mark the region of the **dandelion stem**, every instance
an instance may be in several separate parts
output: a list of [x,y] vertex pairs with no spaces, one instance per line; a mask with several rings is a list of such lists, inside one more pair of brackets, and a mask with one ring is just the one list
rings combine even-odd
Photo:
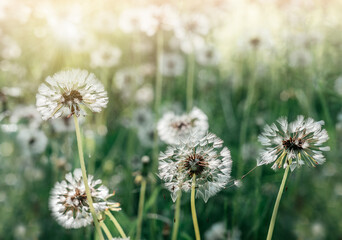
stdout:
[[[160,116],[160,108],[162,97],[162,89],[163,77],[161,71],[161,67],[163,56],[163,46],[164,42],[163,37],[163,33],[162,31],[158,31],[157,36],[157,43],[156,64],[157,68],[156,69],[156,76],[155,99],[155,117],[156,121],[158,121]],[[152,172],[156,172],[158,167],[159,142],[158,134],[156,129],[155,127],[154,136],[153,152],[152,163]],[[153,218],[150,225],[151,239],[155,239],[156,231],[156,222]],[[156,213],[157,211],[157,206],[155,203],[152,208],[152,212]],[[154,188],[155,190],[155,183],[152,183],[151,186],[152,192]]]
[[157,35],[157,44],[156,63],[157,68],[156,73],[156,77],[155,102],[155,110],[157,115],[158,115],[161,102],[162,90],[163,77],[161,72],[161,68],[163,59],[163,32],[161,31],[159,31]]
[[193,223],[195,232],[196,240],[200,240],[200,233],[198,223],[196,212],[195,203],[195,196],[196,178],[196,174],[193,174],[192,180],[191,195],[191,208]]
[[180,217],[180,208],[182,192],[180,189],[177,194],[176,206],[175,210],[175,214],[173,227],[172,236],[172,240],[177,240],[178,231],[179,227]]
[[93,206],[93,202],[90,191],[88,183],[87,175],[86,171],[84,158],[83,151],[82,141],[81,137],[79,124],[78,119],[76,115],[74,115],[74,120],[76,133],[79,156],[82,175],[82,176],[85,187],[86,192],[87,200],[89,204],[89,208],[92,215],[95,226],[95,228],[101,240],[104,240],[104,238],[99,224],[95,210]]
[[106,225],[105,225],[103,221],[100,221],[100,225],[103,230],[104,231],[106,235],[109,240],[113,239],[113,237],[110,232]]
[[143,212],[145,198],[146,186],[146,179],[143,177],[141,184],[140,192],[139,203],[138,215],[137,228],[136,240],[139,240],[141,237],[142,228]]
[[187,110],[190,111],[193,106],[193,100],[194,82],[194,77],[195,61],[194,56],[192,53],[188,55],[188,63],[187,82]]
[[288,165],[285,170],[281,184],[279,190],[275,204],[272,215],[271,220],[269,227],[267,236],[267,240],[271,240],[272,238],[274,227],[278,210],[280,201],[281,199],[285,184],[288,175],[289,169],[289,165]]
[[119,232],[122,238],[127,238],[127,237],[119,223],[109,210],[106,210],[105,212],[108,217],[109,215],[109,217],[115,226],[116,228]]

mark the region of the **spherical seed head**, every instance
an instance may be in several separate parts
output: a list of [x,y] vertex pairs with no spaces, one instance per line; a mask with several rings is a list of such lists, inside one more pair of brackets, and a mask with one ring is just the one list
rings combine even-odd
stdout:
[[176,115],[172,112],[167,112],[159,121],[157,127],[158,133],[161,140],[168,144],[179,144],[181,139],[188,136],[192,132],[197,132],[196,136],[200,137],[204,136],[207,131],[209,126],[208,123],[208,119],[206,115],[199,109],[195,107],[191,111],[190,113],[181,115]]
[[[83,181],[81,169],[75,169],[73,173],[66,174],[65,179],[61,182],[57,182],[51,192],[49,202],[49,206],[53,216],[59,224],[66,228],[80,228],[91,224],[93,220],[90,210]],[[100,213],[108,209],[116,211],[120,210],[120,203],[110,202],[106,200],[114,194],[109,194],[108,188],[101,184],[102,180],[94,180],[93,176],[88,175],[88,182],[90,189],[94,208],[96,213]]]
[[329,139],[326,129],[322,129],[323,121],[316,122],[310,118],[306,119],[302,116],[298,116],[296,120],[288,124],[287,118],[283,117],[279,118],[275,124],[274,122],[271,126],[266,125],[262,133],[259,137],[259,142],[266,147],[261,153],[258,159],[258,165],[273,163],[272,169],[275,169],[282,167],[286,168],[289,164],[292,171],[293,169],[306,163],[308,166],[315,166],[319,164],[323,164],[325,162],[325,158],[321,151],[329,151],[330,148],[322,145]]
[[180,144],[168,147],[165,153],[161,153],[159,157],[159,172],[158,176],[165,181],[165,185],[171,192],[171,196],[174,202],[176,200],[178,191],[183,191],[187,192],[191,189],[192,179],[196,174],[196,197],[202,197],[206,203],[209,198],[221,190],[228,182],[230,177],[232,162],[229,149],[223,146],[223,141],[211,133],[206,134],[205,136],[200,138],[195,133],[191,133],[188,137],[181,140]]
[[104,87],[92,73],[89,74],[86,70],[72,69],[73,70],[62,71],[55,74],[51,77],[50,76],[46,78],[46,83],[41,84],[38,90],[36,97],[37,101],[36,102],[37,109],[45,120],[74,115],[78,116],[81,115],[86,115],[82,108],[85,106],[93,112],[100,112],[104,108],[105,108],[108,102],[107,92],[105,91]]

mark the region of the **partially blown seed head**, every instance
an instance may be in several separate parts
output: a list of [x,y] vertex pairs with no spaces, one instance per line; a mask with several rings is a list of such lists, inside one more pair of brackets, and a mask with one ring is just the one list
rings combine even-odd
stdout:
[[273,123],[271,126],[266,125],[262,133],[259,137],[259,141],[266,147],[261,153],[258,159],[258,165],[273,163],[272,169],[276,169],[282,167],[286,168],[289,164],[292,171],[298,166],[306,164],[313,167],[317,165],[325,162],[325,158],[321,151],[328,151],[331,149],[326,146],[322,146],[329,138],[326,130],[322,129],[323,121],[316,122],[310,118],[306,119],[302,116],[298,116],[294,122],[289,123],[285,117],[278,118],[277,123]]
[[211,133],[206,134],[205,136],[200,138],[192,132],[187,138],[181,140],[180,144],[173,146],[169,146],[165,152],[160,154],[159,161],[159,177],[165,181],[165,185],[171,192],[171,196],[174,202],[176,200],[178,191],[188,191],[191,189],[192,179],[196,174],[196,197],[202,197],[206,203],[209,198],[221,190],[229,182],[232,163],[230,152],[227,147],[223,147],[223,141],[215,135]]
[[[92,223],[93,219],[89,207],[82,175],[81,169],[75,169],[73,173],[66,174],[65,179],[61,182],[57,182],[51,192],[49,202],[49,206],[53,215],[59,224],[66,228],[79,228],[84,227]],[[93,175],[88,175],[88,181],[95,211],[96,213],[100,213],[108,209],[115,211],[120,211],[119,203],[106,201],[108,198],[113,196],[115,194],[109,194],[108,188],[103,185],[101,180],[94,180]]]

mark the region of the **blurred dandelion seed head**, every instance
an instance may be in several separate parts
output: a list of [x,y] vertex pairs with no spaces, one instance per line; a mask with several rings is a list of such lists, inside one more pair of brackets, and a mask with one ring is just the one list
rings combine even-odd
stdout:
[[208,119],[206,115],[198,108],[194,107],[189,114],[177,115],[173,112],[169,112],[165,113],[158,123],[157,126],[158,133],[161,140],[168,144],[179,144],[181,138],[188,136],[192,132],[196,132],[198,136],[202,137],[207,131],[209,126],[208,123]]

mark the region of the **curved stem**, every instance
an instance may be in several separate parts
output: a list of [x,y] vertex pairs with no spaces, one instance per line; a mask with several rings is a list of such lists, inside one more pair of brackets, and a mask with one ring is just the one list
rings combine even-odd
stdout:
[[119,232],[122,238],[127,238],[127,237],[119,223],[109,210],[106,210],[105,213],[108,217],[109,215],[109,217],[115,226],[116,228]]
[[74,119],[76,135],[78,148],[80,163],[82,174],[82,176],[85,187],[86,192],[87,200],[89,204],[89,208],[94,222],[95,228],[101,240],[104,240],[104,238],[99,224],[95,210],[93,205],[93,201],[91,195],[89,187],[88,182],[85,165],[83,151],[82,141],[81,137],[79,124],[78,119],[76,115],[74,115]]
[[177,240],[178,231],[179,227],[180,217],[180,208],[182,192],[181,189],[180,189],[177,194],[178,195],[177,198],[176,202],[175,215],[173,227],[172,236],[172,240]]
[[188,63],[187,82],[187,111],[190,111],[193,106],[193,100],[194,82],[194,75],[195,61],[193,53],[190,53],[188,56]]
[[103,221],[101,221],[100,224],[101,228],[102,228],[106,235],[109,240],[113,239],[113,237],[110,232],[106,225],[105,225]]
[[282,181],[280,187],[277,197],[275,205],[273,211],[270,224],[269,227],[267,236],[267,240],[271,240],[272,238],[274,227],[278,210],[280,201],[281,199],[285,184],[288,174],[289,170],[289,166],[288,164],[284,173]]
[[146,185],[146,179],[143,177],[141,184],[140,194],[139,201],[138,218],[137,225],[137,229],[136,240],[139,240],[141,237],[142,228],[143,212],[144,203],[145,199]]
[[200,235],[198,223],[196,212],[195,203],[195,196],[196,178],[196,174],[194,174],[192,178],[191,196],[191,208],[193,223],[195,232],[196,240],[201,240]]

